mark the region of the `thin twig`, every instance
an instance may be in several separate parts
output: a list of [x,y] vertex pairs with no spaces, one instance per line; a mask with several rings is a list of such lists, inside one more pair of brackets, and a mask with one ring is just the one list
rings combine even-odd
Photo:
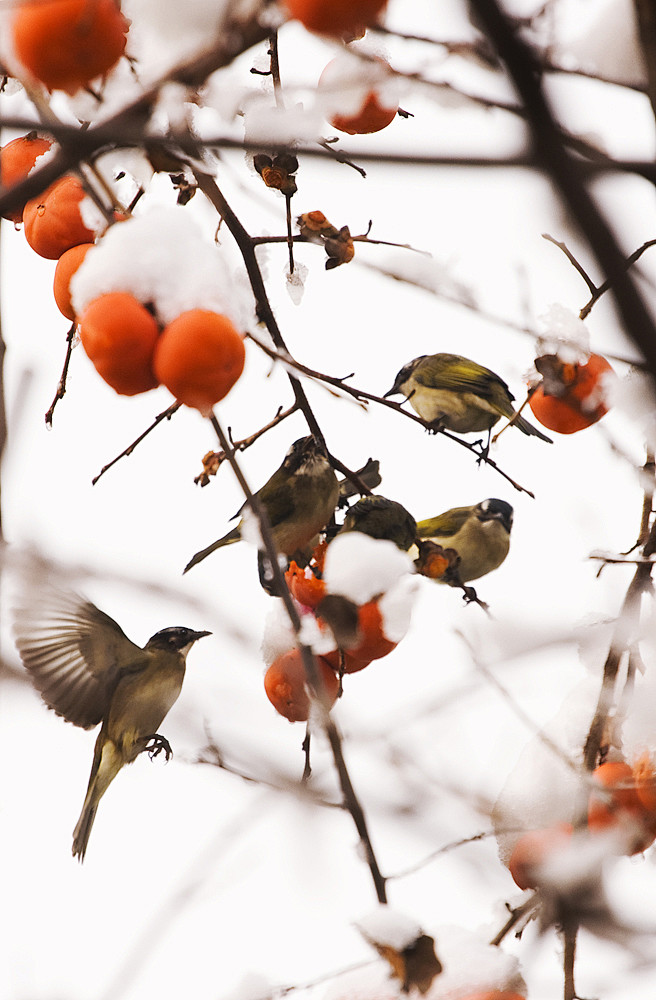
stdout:
[[[584,748],[584,763],[587,771],[593,771],[598,762],[608,718],[613,704],[615,685],[621,659],[626,650],[632,646],[634,632],[638,622],[642,595],[651,583],[651,575],[654,565],[650,560],[638,565],[628,588],[617,620],[604,666],[602,684],[594,716],[591,723]],[[656,550],[656,520],[652,525],[648,539],[643,548],[643,555],[649,558]]]
[[176,401],[165,410],[161,412],[147,428],[125,449],[118,455],[103,467],[97,475],[92,480],[92,485],[95,485],[102,476],[121,459],[129,456],[142,441],[161,423],[165,420],[170,420],[174,413],[179,409],[182,404]]
[[499,946],[507,935],[520,921],[529,916],[536,910],[540,904],[539,893],[533,893],[526,901],[519,906],[510,910],[510,915],[505,923],[496,935],[490,940],[490,944],[494,946]]
[[51,427],[55,408],[59,400],[63,399],[66,392],[67,379],[76,329],[76,324],[74,321],[67,333],[66,340],[66,349],[65,358],[62,371],[54,398],[48,410],[45,415],[45,422],[47,427]]

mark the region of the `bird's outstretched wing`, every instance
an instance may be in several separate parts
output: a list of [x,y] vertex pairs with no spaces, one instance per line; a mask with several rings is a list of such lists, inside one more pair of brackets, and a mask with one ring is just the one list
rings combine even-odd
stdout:
[[88,600],[70,591],[48,588],[30,588],[14,612],[14,632],[17,648],[34,685],[48,706],[68,721],[83,728],[92,728],[101,721],[119,676],[132,666],[137,670],[144,657],[143,650],[129,639],[117,623]]

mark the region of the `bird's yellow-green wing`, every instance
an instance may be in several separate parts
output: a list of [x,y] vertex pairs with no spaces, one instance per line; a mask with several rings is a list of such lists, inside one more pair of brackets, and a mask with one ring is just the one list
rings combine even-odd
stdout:
[[415,369],[414,376],[417,382],[424,387],[457,392],[469,391],[484,398],[492,398],[502,389],[502,395],[507,394],[509,401],[513,398],[506,383],[495,373],[474,361],[454,354],[443,353],[426,357]]
[[84,728],[91,728],[101,721],[119,677],[127,670],[140,669],[144,662],[144,651],[131,641],[114,620],[78,594],[52,588],[42,590],[34,587],[26,594],[14,614],[14,634],[18,651],[34,685],[47,705],[66,720]]
[[452,509],[434,517],[417,522],[417,534],[418,538],[449,537],[455,535],[463,525],[472,512],[472,507],[461,507]]

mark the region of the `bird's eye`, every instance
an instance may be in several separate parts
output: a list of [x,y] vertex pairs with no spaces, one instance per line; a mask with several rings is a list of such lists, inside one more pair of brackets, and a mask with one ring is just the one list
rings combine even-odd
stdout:
[[491,500],[487,499],[483,501],[482,501],[480,505],[480,507],[481,511],[486,512],[489,510],[490,505],[490,501]]

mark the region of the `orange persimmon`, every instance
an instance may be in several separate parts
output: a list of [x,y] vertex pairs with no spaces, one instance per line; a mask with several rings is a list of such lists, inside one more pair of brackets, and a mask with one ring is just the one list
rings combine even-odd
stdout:
[[88,305],[79,319],[79,334],[84,349],[100,375],[118,394],[133,395],[150,390],[159,384],[153,372],[152,363],[153,352],[159,335],[159,327],[153,315],[131,294],[124,292],[113,292],[100,296]]
[[[358,608],[358,626],[361,638],[357,645],[343,650],[343,667],[344,673],[355,673],[365,668],[375,659],[383,658],[396,647],[397,643],[388,639],[383,632],[383,620],[377,601],[372,601]],[[340,669],[340,650],[335,650],[324,655],[334,669]]]
[[64,252],[58,260],[55,270],[53,282],[53,291],[56,304],[61,313],[70,320],[75,320],[75,313],[71,300],[70,283],[73,276],[86,256],[87,252],[96,245],[92,243],[84,243],[75,246]]
[[224,398],[239,378],[243,370],[245,358],[243,338],[226,316],[207,310],[195,309],[183,313],[165,327],[158,341],[153,361],[154,371],[158,379],[179,401],[208,415],[214,404]]
[[548,374],[530,397],[529,404],[534,416],[543,426],[562,434],[571,434],[591,426],[605,415],[607,408],[603,399],[603,380],[613,373],[612,367],[604,357],[592,353],[585,363],[565,363],[553,355],[536,361],[548,362]]
[[656,838],[656,827],[653,823],[653,817],[646,811],[638,794],[633,769],[625,762],[620,762],[607,762],[598,766],[592,774],[593,781],[608,793],[603,795],[593,790],[589,796],[588,807],[588,828],[594,831],[605,831],[623,827],[630,830],[632,835],[628,854],[640,853],[650,846]]
[[[16,138],[0,149],[0,185],[5,188],[9,188],[19,183],[26,178],[36,163],[37,159],[49,150],[53,143],[49,140],[38,136],[36,132],[32,132],[26,135]],[[17,224],[22,222],[24,202],[4,213],[3,217]]]
[[292,596],[301,604],[314,610],[325,596],[326,592],[325,582],[314,574],[311,569],[300,568],[295,561],[291,561],[288,569],[285,574],[286,581]]
[[[264,680],[265,692],[278,713],[287,718],[290,722],[305,721],[309,718],[310,706],[307,677],[300,650],[294,649],[278,657],[267,669]],[[339,679],[324,657],[318,656],[316,660],[322,689],[321,696],[329,708],[333,706],[339,693]]]
[[119,60],[125,49],[129,22],[123,15],[116,0],[40,0],[36,3],[23,3],[18,6],[12,21],[12,34],[15,53],[24,67],[50,90],[60,89],[73,94],[97,77],[108,72]]
[[[350,135],[375,133],[387,127],[395,119],[398,109],[398,102],[393,102],[393,106],[383,100],[377,86],[370,88],[363,88],[358,108],[342,114],[335,110],[331,110],[328,115],[328,120],[332,127]],[[346,92],[359,86],[359,72],[353,76],[353,61],[338,57],[327,64],[322,73],[318,83],[319,91],[337,90],[341,85]],[[380,66],[388,66],[385,60],[378,58],[373,62],[376,77],[380,76]]]
[[23,212],[24,231],[27,241],[37,254],[48,259],[58,259],[66,250],[83,243],[92,243],[98,233],[94,230],[89,229],[81,215],[81,203],[87,195],[80,181],[72,175],[65,175],[52,185],[41,195],[27,202]]
[[387,0],[285,0],[285,5],[291,18],[299,20],[308,30],[316,33],[348,38],[361,37],[364,27],[375,23],[385,7]]
[[528,831],[520,836],[516,842],[508,861],[508,868],[513,879],[520,889],[535,888],[539,885],[539,868],[551,856],[565,849],[571,840],[573,829],[572,824],[563,822],[548,828]]

